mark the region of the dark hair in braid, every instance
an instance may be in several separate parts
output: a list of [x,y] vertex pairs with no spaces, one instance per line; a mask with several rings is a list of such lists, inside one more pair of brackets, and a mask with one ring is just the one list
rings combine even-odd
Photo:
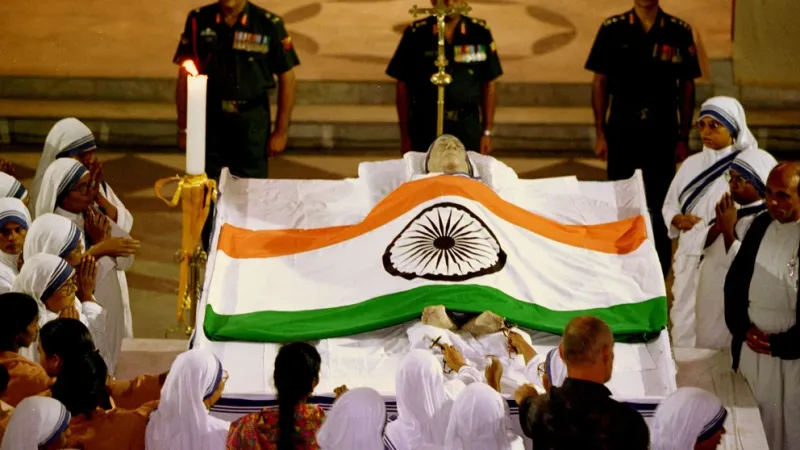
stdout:
[[29,295],[21,293],[5,293],[0,295],[0,304],[3,308],[3,312],[0,315],[0,351],[11,351],[16,352],[19,348],[19,338],[36,318],[38,314],[38,302]]
[[274,374],[273,376],[278,398],[279,418],[278,450],[294,450],[296,446],[295,419],[295,407],[313,391],[314,384],[318,381],[321,362],[321,358],[315,347],[309,344],[300,342],[287,344],[281,347],[275,360]]
[[107,367],[99,352],[95,351],[72,359],[66,360],[52,388],[52,397],[63,403],[73,416],[84,414],[87,418],[91,418],[92,414],[98,406],[108,404],[108,394],[106,389]]

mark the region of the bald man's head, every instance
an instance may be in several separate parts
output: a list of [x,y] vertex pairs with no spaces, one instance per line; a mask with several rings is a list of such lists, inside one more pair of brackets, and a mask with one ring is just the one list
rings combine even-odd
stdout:
[[800,193],[798,189],[800,186],[800,163],[792,162],[778,164],[770,173],[767,182],[767,187],[765,199],[770,215],[776,220],[782,223],[788,223],[800,220]]
[[561,346],[561,355],[567,366],[572,378],[574,371],[588,372],[594,374],[594,381],[605,383],[610,379],[613,362],[613,349],[614,341],[612,331],[604,321],[594,316],[579,316],[569,322],[564,331]]

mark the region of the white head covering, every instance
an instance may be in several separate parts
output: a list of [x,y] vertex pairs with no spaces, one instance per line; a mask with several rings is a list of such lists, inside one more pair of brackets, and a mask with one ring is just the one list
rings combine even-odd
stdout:
[[57,256],[42,253],[25,260],[24,264],[16,278],[12,287],[12,291],[27,294],[39,301],[40,309],[40,319],[44,314],[44,302],[54,294],[74,273],[74,269],[68,265],[66,261]]
[[317,442],[322,450],[383,450],[382,434],[386,421],[385,403],[379,393],[373,389],[363,387],[350,390],[335,402],[317,435]]
[[567,367],[562,359],[559,351],[559,347],[555,347],[548,352],[544,364],[544,369],[551,385],[552,386],[557,387],[561,386],[567,377]]
[[407,442],[407,448],[414,449],[425,444],[443,445],[449,413],[450,405],[446,398],[442,365],[431,352],[419,349],[413,349],[405,356],[396,375],[396,395],[398,411],[398,419],[386,426],[387,437],[393,442]]
[[720,122],[729,130],[734,142],[733,146],[735,150],[745,150],[758,147],[757,141],[747,126],[746,115],[743,107],[738,100],[731,97],[717,96],[709,99],[702,104],[699,118],[710,117]]
[[765,151],[757,148],[752,148],[738,154],[731,165],[731,169],[736,171],[748,181],[755,186],[757,190],[763,198],[766,191],[766,185],[769,174],[774,167],[778,164],[776,160],[772,155]]
[[70,157],[96,149],[95,139],[90,129],[76,118],[67,118],[59,121],[52,127],[46,138],[44,148],[31,188],[31,195],[32,209],[38,201],[38,197],[46,170],[57,158]]
[[38,450],[40,446],[48,445],[56,441],[68,426],[71,416],[62,403],[50,397],[34,396],[22,400],[16,407],[9,421],[0,450]]
[[23,252],[25,261],[36,254],[45,253],[65,258],[81,243],[82,237],[82,233],[72,221],[62,216],[51,213],[46,213],[36,219],[29,228],[26,238]]
[[54,212],[60,195],[72,189],[89,170],[79,162],[72,159],[57,159],[48,167],[43,176],[35,205],[35,212],[34,216],[37,218],[46,213],[50,213]]
[[24,200],[28,195],[28,193],[24,186],[14,177],[3,172],[0,172],[0,197],[10,197]]
[[727,411],[718,397],[707,391],[693,387],[681,387],[661,402],[656,410],[651,428],[651,450],[693,450],[696,443],[708,439],[722,427],[727,415]]
[[456,398],[451,412],[444,449],[449,450],[511,450],[514,438],[513,434],[509,435],[506,416],[506,403],[500,394],[484,383],[472,383]]
[[12,291],[13,283],[16,277],[16,274],[9,267],[4,264],[0,264],[0,294],[7,293]]
[[[30,225],[31,219],[29,212],[26,206],[17,198],[6,197],[0,199],[0,229],[8,222],[14,222],[19,224],[28,229]],[[10,268],[14,274],[18,273],[18,267],[19,255],[6,254],[0,250],[0,263]]]
[[146,449],[151,450],[168,450],[177,449],[210,450],[224,448],[230,423],[210,416],[203,402],[215,392],[221,383],[223,371],[220,361],[212,353],[199,349],[193,349],[178,355],[171,368],[161,392],[161,397],[158,408],[151,416],[146,431]]

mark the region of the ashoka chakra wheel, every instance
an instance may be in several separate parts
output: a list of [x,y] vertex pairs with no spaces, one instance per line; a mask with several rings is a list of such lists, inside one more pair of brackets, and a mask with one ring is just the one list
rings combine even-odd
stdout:
[[453,203],[440,203],[425,209],[408,224],[387,248],[383,256],[384,267],[390,274],[408,279],[420,278],[439,281],[462,281],[499,271],[504,267],[507,257],[494,234],[482,220],[462,205]]

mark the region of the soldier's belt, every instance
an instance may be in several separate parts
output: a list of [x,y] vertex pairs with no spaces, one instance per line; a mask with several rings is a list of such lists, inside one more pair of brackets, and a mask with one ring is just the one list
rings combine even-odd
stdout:
[[256,108],[265,106],[268,101],[266,95],[264,95],[248,100],[225,100],[221,101],[221,108],[223,112],[235,114],[245,112]]

